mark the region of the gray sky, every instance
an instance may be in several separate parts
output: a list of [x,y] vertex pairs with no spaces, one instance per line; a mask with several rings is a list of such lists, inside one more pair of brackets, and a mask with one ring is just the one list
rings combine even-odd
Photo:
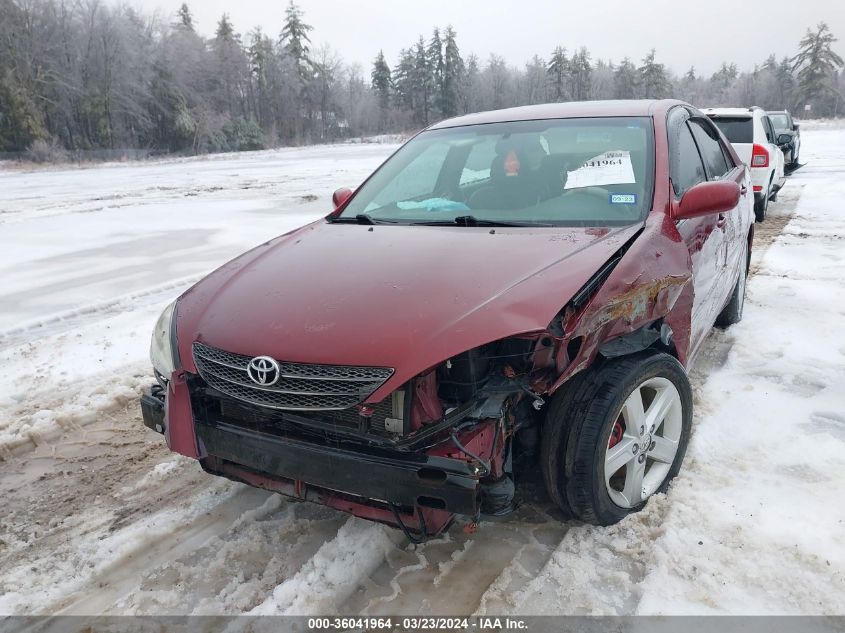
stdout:
[[[307,22],[313,26],[312,42],[315,47],[328,42],[348,63],[359,62],[367,74],[378,49],[383,49],[390,65],[395,65],[399,49],[411,45],[421,33],[428,40],[434,26],[454,26],[463,56],[474,51],[483,62],[492,51],[504,57],[510,64],[521,65],[536,53],[546,59],[555,46],[562,45],[571,50],[585,44],[594,58],[618,60],[628,56],[638,62],[653,47],[657,49],[657,59],[679,74],[694,65],[698,73],[711,74],[724,60],[736,62],[741,70],[763,61],[772,52],[779,58],[794,53],[807,28],[825,20],[839,39],[835,49],[845,57],[845,9],[841,0],[711,0],[693,5],[682,0],[595,0],[543,2],[536,0],[419,0],[412,2],[396,0],[298,0]],[[211,36],[222,13],[228,12],[238,32],[243,34],[260,24],[267,34],[278,35],[288,0],[188,0],[200,33]],[[159,10],[163,17],[171,17],[183,0],[128,0],[129,4],[150,11]]]

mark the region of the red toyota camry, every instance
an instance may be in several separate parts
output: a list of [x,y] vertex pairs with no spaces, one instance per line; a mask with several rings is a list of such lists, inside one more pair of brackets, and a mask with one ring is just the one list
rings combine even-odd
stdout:
[[145,424],[163,433],[171,450],[196,459],[210,473],[398,526],[413,540],[443,531],[457,514],[473,518],[510,512],[518,502],[520,474],[540,469],[551,497],[566,514],[591,523],[610,524],[643,507],[650,495],[664,490],[681,466],[691,429],[692,399],[686,370],[713,325],[730,325],[741,318],[753,230],[753,198],[747,169],[710,120],[693,107],[678,101],[619,101],[539,105],[463,116],[433,125],[405,144],[356,190],[337,190],[334,211],[323,219],[265,243],[209,274],[164,311],[154,331],[151,355],[158,384],[141,400]]

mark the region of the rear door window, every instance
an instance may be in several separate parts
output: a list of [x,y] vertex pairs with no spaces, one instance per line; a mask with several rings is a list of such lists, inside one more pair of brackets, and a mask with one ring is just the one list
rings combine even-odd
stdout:
[[731,143],[753,143],[753,124],[751,116],[747,117],[711,117],[711,119]]
[[768,116],[763,116],[762,119],[765,132],[768,142],[775,145],[775,139],[774,130],[771,121]]
[[702,159],[706,167],[710,180],[718,179],[722,177],[727,173],[729,169],[720,145],[718,140],[713,138],[710,131],[704,128],[700,122],[693,120],[688,122],[696,142]]
[[496,144],[495,139],[490,138],[474,144],[469,153],[460,176],[459,184],[462,185],[476,183],[490,179],[491,164],[495,158],[496,154]]

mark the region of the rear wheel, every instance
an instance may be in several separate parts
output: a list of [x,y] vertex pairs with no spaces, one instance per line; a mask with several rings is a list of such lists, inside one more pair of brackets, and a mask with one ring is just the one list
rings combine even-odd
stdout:
[[609,525],[642,508],[649,496],[666,490],[670,481],[679,471],[689,438],[692,415],[692,394],[685,371],[675,358],[663,353],[644,352],[607,361],[582,373],[554,397],[544,426],[541,464],[550,496],[566,511],[587,522],[603,525]]

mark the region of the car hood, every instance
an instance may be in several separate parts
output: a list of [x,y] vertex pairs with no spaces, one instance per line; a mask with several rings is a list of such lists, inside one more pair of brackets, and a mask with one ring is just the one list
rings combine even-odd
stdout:
[[194,340],[243,355],[268,355],[284,361],[393,367],[393,377],[370,398],[375,401],[420,372],[452,356],[482,344],[516,334],[545,330],[555,315],[610,256],[638,231],[642,225],[614,228],[504,228],[332,224],[321,220],[264,244],[219,268],[187,291],[178,302],[176,331],[183,368],[195,373],[191,351]]

